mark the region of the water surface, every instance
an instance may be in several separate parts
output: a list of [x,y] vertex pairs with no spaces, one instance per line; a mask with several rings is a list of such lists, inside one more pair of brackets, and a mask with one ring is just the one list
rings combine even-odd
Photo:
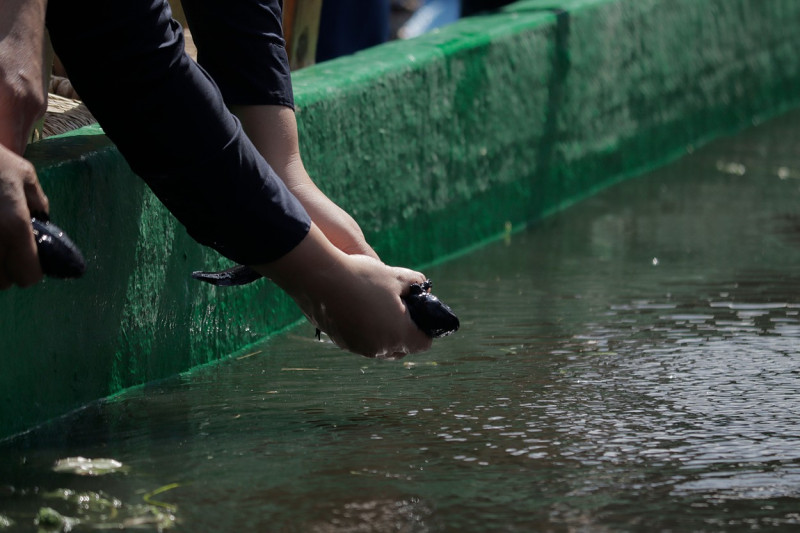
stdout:
[[[98,405],[0,447],[0,516],[15,524],[0,531],[35,531],[34,516],[44,506],[82,520],[73,531],[126,524],[156,531],[155,514],[169,515],[160,524],[178,531],[728,531],[800,527],[800,268],[800,114],[793,113],[732,139],[721,140],[656,173],[621,184],[521,233],[428,271],[437,294],[461,315],[462,331],[438,342],[429,353],[394,362],[365,360],[314,340],[312,327],[305,325],[256,347],[243,357],[176,379],[152,385]],[[127,470],[96,478],[52,471],[56,460],[76,456],[117,459]],[[69,489],[84,500],[55,498],[55,489]],[[101,496],[112,504],[90,504]]]

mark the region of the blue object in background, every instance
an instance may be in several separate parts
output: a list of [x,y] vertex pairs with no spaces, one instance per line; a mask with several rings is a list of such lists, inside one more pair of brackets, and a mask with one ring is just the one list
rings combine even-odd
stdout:
[[423,34],[440,27],[456,22],[461,16],[461,0],[426,0],[425,2],[399,30],[397,35],[403,38],[412,38]]

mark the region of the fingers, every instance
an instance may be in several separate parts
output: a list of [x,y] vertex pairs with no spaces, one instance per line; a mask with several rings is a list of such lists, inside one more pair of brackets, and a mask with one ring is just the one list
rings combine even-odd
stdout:
[[405,344],[400,350],[396,350],[390,358],[393,359],[399,359],[407,355],[426,351],[430,349],[432,345],[433,339],[429,337],[413,322],[407,309],[406,312],[405,330],[403,337],[405,340]]
[[12,285],[27,287],[39,281],[43,277],[31,225],[30,211],[34,210],[45,213],[48,211],[48,201],[40,187],[33,166],[27,161],[0,145],[0,289],[6,289]]
[[[407,269],[388,267],[374,260],[362,259],[363,264],[375,264],[382,273],[382,281],[369,288],[368,277],[359,278],[355,282],[367,290],[359,297],[362,287],[357,286],[347,291],[347,305],[346,316],[340,315],[326,325],[331,329],[327,332],[333,341],[342,348],[366,357],[386,359],[399,359],[409,354],[422,352],[431,348],[432,340],[413,321],[402,295],[409,290],[410,284],[424,281],[424,275]],[[337,306],[330,305],[326,308],[334,314]]]
[[[404,300],[403,302],[405,309],[405,330],[403,334],[406,343],[402,350],[396,352],[390,357],[393,359],[400,359],[406,355],[425,351],[431,348],[432,344],[432,339],[425,334],[414,322]],[[416,271],[400,267],[393,267],[394,272],[397,280],[400,284],[399,288],[401,297],[407,296],[410,292],[412,284],[422,284],[428,279],[424,274]]]
[[[16,184],[21,184],[21,192],[30,213],[42,214],[47,215],[49,212],[49,201],[40,184],[34,166],[27,160],[21,157],[11,154],[6,153],[2,161],[0,161],[0,179],[5,182],[6,187],[13,184],[16,190],[19,186]],[[7,194],[7,200],[18,201],[17,197],[9,198],[11,194]]]
[[30,213],[47,215],[49,212],[49,201],[42,188],[34,171],[32,171],[26,175],[23,186],[28,208]]
[[333,245],[316,225],[312,224],[308,234],[299,245],[280,259],[264,265],[254,265],[255,269],[282,287],[294,300],[313,324],[328,335],[333,342],[342,348],[367,357],[398,357],[428,349],[432,342],[413,322],[402,296],[407,293],[411,284],[425,282],[424,274],[407,269],[387,266],[379,260],[365,255],[348,255]]
[[28,287],[40,281],[43,275],[40,266],[34,238],[30,224],[26,219],[10,219],[6,217],[0,217],[0,290],[9,288],[12,284],[22,287]]
[[423,273],[401,267],[387,267],[394,278],[393,286],[395,305],[399,315],[392,321],[394,333],[392,334],[393,344],[385,344],[382,351],[378,353],[361,353],[366,356],[386,359],[400,359],[407,355],[428,350],[432,345],[432,339],[425,334],[413,321],[405,302],[402,298],[410,292],[410,285],[416,283],[421,284],[427,279]]
[[419,272],[401,267],[392,267],[396,278],[400,285],[399,287],[401,296],[409,295],[412,284],[423,284],[427,279],[425,275]]

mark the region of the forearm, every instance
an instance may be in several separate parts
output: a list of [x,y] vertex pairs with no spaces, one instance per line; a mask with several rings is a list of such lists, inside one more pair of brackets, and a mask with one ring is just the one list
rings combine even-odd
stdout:
[[47,99],[47,93],[45,85],[46,69],[44,58],[45,40],[44,22],[47,2],[43,0],[3,0],[0,4],[0,83],[0,143],[16,154],[23,153],[35,121],[45,112]]
[[359,225],[352,217],[324,194],[312,180],[305,168],[300,153],[298,132],[295,114],[292,109],[282,106],[268,106],[231,106],[234,112],[240,120],[245,131],[258,150],[306,210],[311,218],[330,241],[345,253],[366,255],[378,259],[377,255],[366,241]]
[[35,170],[22,156],[35,121],[43,114],[46,104],[46,90],[44,84],[44,19],[46,7],[46,0],[0,0],[0,291],[14,285],[27,286],[37,282],[42,276],[31,226],[31,213],[46,213],[48,209],[47,199],[39,185]]

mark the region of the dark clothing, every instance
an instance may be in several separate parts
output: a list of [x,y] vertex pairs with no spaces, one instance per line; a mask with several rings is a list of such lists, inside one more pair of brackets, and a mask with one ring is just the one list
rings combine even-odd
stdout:
[[470,16],[479,13],[496,9],[503,6],[512,3],[516,0],[462,0],[462,16]]
[[390,0],[323,0],[322,5],[316,55],[316,61],[319,62],[354,53],[360,50],[386,42],[389,38],[390,27]]
[[[173,20],[165,0],[87,0],[79,2],[49,0],[47,23],[55,50],[62,61],[78,93],[131,166],[198,242],[212,247],[227,257],[242,264],[259,264],[277,259],[295,247],[307,234],[311,221],[297,199],[291,194],[245,135],[238,120],[228,111],[218,88],[209,75],[185,54],[180,26]],[[274,89],[286,99],[287,82]],[[237,54],[227,59],[231,62],[242,60]],[[279,0],[271,0],[264,5],[277,6]],[[239,2],[218,2],[227,6]]]
[[212,77],[220,88],[227,105],[282,105],[294,108],[289,65],[282,30],[282,0],[226,0],[181,0],[198,52],[198,62]]

